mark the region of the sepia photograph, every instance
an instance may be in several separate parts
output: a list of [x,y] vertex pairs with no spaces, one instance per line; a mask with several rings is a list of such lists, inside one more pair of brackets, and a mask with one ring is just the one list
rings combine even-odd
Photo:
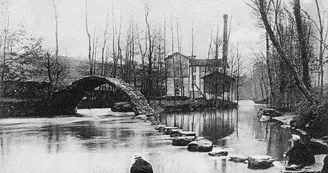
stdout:
[[0,173],[328,173],[328,63],[328,1],[324,0],[0,0]]

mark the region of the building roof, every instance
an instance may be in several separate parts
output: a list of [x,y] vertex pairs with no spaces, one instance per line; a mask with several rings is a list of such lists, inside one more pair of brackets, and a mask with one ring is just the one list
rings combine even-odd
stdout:
[[219,79],[222,79],[226,81],[234,81],[236,80],[232,77],[224,74],[217,71],[215,71],[211,73],[202,77],[205,81],[206,79],[210,78],[215,77]]
[[190,59],[191,66],[222,66],[222,59]]
[[[180,57],[186,58],[190,60],[194,58],[191,56],[186,56],[178,52],[176,52],[170,55],[163,59],[166,60],[180,54],[182,56]],[[195,57],[195,56],[194,55],[194,57]]]

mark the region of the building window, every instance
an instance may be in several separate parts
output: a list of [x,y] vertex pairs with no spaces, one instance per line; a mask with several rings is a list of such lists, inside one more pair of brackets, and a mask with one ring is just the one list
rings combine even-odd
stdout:
[[192,78],[192,82],[195,83],[196,83],[196,75],[193,75]]
[[195,73],[196,73],[196,67],[192,67],[192,72]]

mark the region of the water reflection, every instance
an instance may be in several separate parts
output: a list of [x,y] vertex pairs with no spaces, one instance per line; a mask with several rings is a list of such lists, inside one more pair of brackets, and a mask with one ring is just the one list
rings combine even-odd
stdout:
[[260,105],[250,105],[248,106],[243,106],[237,109],[222,110],[208,109],[202,112],[182,113],[164,113],[159,117],[159,121],[169,126],[175,126],[183,130],[196,132],[196,136],[203,136],[212,141],[216,145],[221,147],[234,148],[236,153],[240,153],[248,155],[255,154],[265,154],[270,155],[279,160],[283,160],[283,154],[288,148],[288,140],[291,134],[289,130],[281,128],[281,124],[277,123],[266,123],[260,122],[256,112],[260,107]]
[[188,131],[195,131],[197,136],[203,136],[209,139],[215,143],[213,144],[217,144],[221,146],[225,145],[222,139],[223,138],[232,134],[235,130],[235,124],[238,123],[237,116],[238,111],[235,109],[223,110],[219,110],[209,109],[203,112],[181,113],[163,113],[160,117],[160,121],[170,126],[174,126],[182,129]]

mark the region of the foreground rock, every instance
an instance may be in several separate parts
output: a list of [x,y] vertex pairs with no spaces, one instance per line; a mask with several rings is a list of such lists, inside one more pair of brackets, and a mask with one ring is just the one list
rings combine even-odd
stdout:
[[204,152],[208,152],[212,151],[213,147],[213,143],[210,141],[206,139],[196,139],[198,140],[189,143],[187,149],[189,151],[195,151]]
[[231,161],[239,163],[247,163],[248,159],[248,157],[241,155],[230,155],[230,157],[229,161]]
[[261,155],[254,155],[256,156],[252,156],[248,157],[248,168],[251,169],[267,169],[273,166],[274,158],[273,160],[271,156]]
[[326,172],[322,172],[319,170],[315,170],[303,169],[301,170],[294,171],[292,170],[285,170],[281,172],[283,173],[324,173]]
[[175,146],[186,146],[191,142],[195,140],[195,137],[185,136],[183,137],[175,137],[172,141],[172,145]]

